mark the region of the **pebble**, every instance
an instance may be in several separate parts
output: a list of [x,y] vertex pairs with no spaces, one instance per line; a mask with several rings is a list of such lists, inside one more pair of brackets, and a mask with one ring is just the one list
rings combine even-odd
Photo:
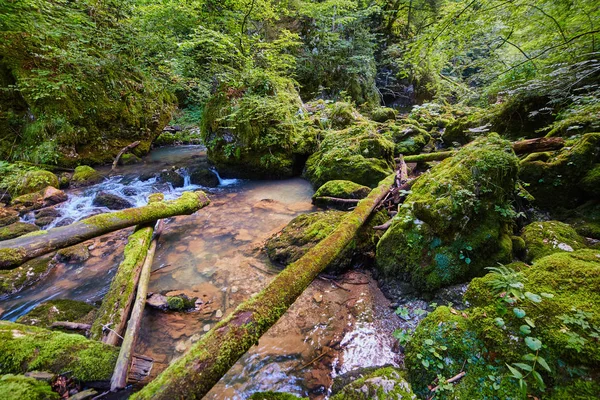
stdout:
[[315,293],[313,297],[313,298],[317,303],[321,303],[323,299],[323,295],[319,293]]
[[223,316],[223,312],[219,309],[220,310],[217,310],[215,315],[217,319],[218,318],[221,318]]
[[175,349],[177,352],[182,353],[186,351],[187,346],[186,346],[184,341],[179,341],[176,346]]
[[209,325],[211,324],[205,324],[203,328],[204,332],[206,332],[210,331],[211,326]]
[[233,286],[231,289],[231,293],[235,293],[239,290],[237,286]]

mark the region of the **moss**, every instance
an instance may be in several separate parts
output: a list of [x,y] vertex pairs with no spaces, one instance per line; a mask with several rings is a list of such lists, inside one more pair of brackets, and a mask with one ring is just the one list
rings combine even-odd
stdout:
[[86,165],[82,165],[75,168],[75,170],[71,178],[71,185],[75,187],[87,186],[101,182],[103,178],[96,170],[91,167]]
[[[9,270],[4,270],[0,269],[0,299],[5,298],[27,287],[32,285],[46,275],[55,264],[51,261],[51,256],[44,256],[29,261],[19,267]],[[4,249],[0,250],[0,254],[2,253]],[[0,255],[0,262],[2,259]]]
[[550,254],[563,251],[572,251],[586,247],[584,239],[571,227],[564,223],[556,221],[547,221],[543,222],[534,222],[524,228],[522,233],[522,237],[526,246],[526,261],[530,262]]
[[27,325],[34,325],[39,327],[48,328],[56,321],[62,321],[86,323],[92,322],[95,308],[91,305],[85,302],[66,299],[57,299],[38,304],[35,308],[25,315],[19,318],[16,322]]
[[600,385],[597,381],[576,379],[566,384],[562,384],[554,389],[548,398],[550,400],[594,400],[598,398],[598,393],[600,393]]
[[338,393],[331,397],[331,400],[369,400],[374,399],[378,400],[397,399],[416,399],[417,397],[412,391],[407,381],[405,380],[403,371],[392,367],[388,367],[379,369],[372,373],[351,383],[345,387]]
[[24,250],[20,249],[8,248],[0,248],[0,269],[12,266],[19,264],[26,254]]
[[39,191],[49,186],[57,188],[59,187],[59,180],[57,176],[53,173],[48,171],[42,170],[36,170],[25,173],[22,184],[19,186],[18,194],[25,194],[34,192]]
[[35,379],[19,375],[8,374],[0,377],[0,398],[7,400],[57,400],[61,397],[57,393],[53,392],[51,387],[47,382],[39,381]]
[[401,121],[389,124],[380,129],[381,133],[395,143],[394,152],[397,155],[410,155],[417,154],[431,141],[431,135],[419,125],[408,123],[405,121]]
[[588,196],[598,198],[600,197],[600,163],[597,163],[593,168],[589,170],[579,183],[579,186]]
[[138,164],[142,162],[141,158],[131,153],[125,153],[127,154],[123,154],[119,160],[119,164],[122,165],[131,165]]
[[327,182],[319,188],[313,196],[313,203],[320,207],[330,207],[345,210],[343,209],[348,209],[348,205],[341,205],[329,200],[319,199],[321,197],[331,197],[345,199],[361,199],[366,197],[370,192],[370,188],[350,181],[340,180],[333,180]]
[[258,392],[251,395],[250,400],[298,400],[299,397],[288,393],[267,391],[268,392]]
[[182,311],[187,310],[194,309],[197,298],[190,298],[185,295],[180,295],[176,296],[167,296],[167,306],[169,310],[174,311]]
[[2,207],[0,207],[0,227],[3,227],[14,223],[19,221],[19,213],[14,210],[8,208]]
[[536,200],[536,204],[547,209],[555,209],[560,207],[573,208],[581,204],[590,197],[585,190],[590,190],[586,183],[585,177],[593,168],[600,158],[600,133],[591,133],[583,136],[570,145],[554,153],[552,157],[544,161],[527,159],[522,161],[519,175],[522,180],[529,184],[528,190]]
[[371,119],[377,122],[385,122],[389,120],[395,120],[397,113],[395,109],[386,107],[376,107],[371,111],[370,115]]
[[0,320],[0,373],[24,373],[30,371],[47,371],[59,374],[68,373],[76,379],[84,382],[109,380],[112,374],[119,350],[115,347],[89,340],[80,335],[50,331],[40,328]]
[[325,132],[319,151],[310,156],[306,164],[305,175],[316,188],[331,180],[348,180],[369,187],[375,187],[379,182],[392,172],[394,144],[376,131],[374,125],[362,122],[342,130]]
[[5,226],[0,228],[0,241],[7,240],[19,237],[31,232],[39,231],[40,229],[39,227],[33,224],[26,223],[20,222],[16,222],[12,224],[7,226]]
[[407,273],[411,283],[417,288],[430,291],[443,286],[463,281],[483,273],[485,267],[497,261],[503,262],[511,259],[512,242],[510,237],[512,221],[500,212],[511,207],[510,202],[514,193],[518,162],[508,142],[502,140],[495,135],[481,138],[462,149],[454,156],[445,160],[418,179],[391,225],[378,244],[376,260],[378,269],[386,280],[404,279]]
[[580,235],[598,240],[600,240],[600,202],[596,201],[591,201],[585,204],[584,204],[577,208],[566,213],[564,217],[567,223],[569,223]]

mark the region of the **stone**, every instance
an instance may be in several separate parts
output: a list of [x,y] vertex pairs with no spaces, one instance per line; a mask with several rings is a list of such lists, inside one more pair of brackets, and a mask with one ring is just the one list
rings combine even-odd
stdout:
[[172,169],[170,170],[164,170],[160,172],[159,177],[159,181],[165,183],[170,183],[174,188],[183,187],[184,185],[184,177],[174,170]]
[[39,227],[33,224],[26,223],[22,222],[16,222],[12,224],[1,228],[0,229],[0,241],[13,239],[32,232],[39,231],[40,229]]
[[14,223],[19,221],[19,214],[17,211],[10,208],[2,207],[0,207],[0,227],[3,227]]
[[195,166],[189,168],[190,182],[193,184],[213,188],[219,186],[219,180],[215,173],[207,167]]
[[108,192],[100,191],[102,192],[97,193],[92,203],[94,206],[101,207],[105,207],[111,210],[120,210],[130,208],[134,206],[130,201],[119,196]]
[[90,253],[88,248],[85,244],[81,243],[76,245],[65,248],[58,250],[56,256],[59,261],[69,263],[80,263],[85,261],[90,258]]
[[75,170],[71,178],[70,186],[75,188],[80,187],[89,186],[101,182],[103,179],[102,175],[90,166],[83,165],[75,168]]

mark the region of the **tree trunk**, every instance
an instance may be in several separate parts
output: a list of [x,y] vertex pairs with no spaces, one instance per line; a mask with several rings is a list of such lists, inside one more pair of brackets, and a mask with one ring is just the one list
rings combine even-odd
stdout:
[[164,218],[172,217],[176,215],[191,214],[209,204],[209,198],[202,192],[184,192],[179,199],[159,202],[141,207],[122,210],[93,216],[64,227],[54,228],[47,231],[40,231],[31,236],[27,236],[0,242],[0,269],[13,269],[26,261],[60,248],[67,247],[110,232],[136,225],[145,224]]
[[[127,321],[135,295],[136,289],[142,268],[151,244],[155,225],[151,224],[137,226],[135,231],[129,236],[127,245],[124,250],[124,258],[119,266],[108,291],[104,297],[101,306],[93,323],[90,335],[91,339],[98,340],[111,345],[117,346],[126,327]],[[154,203],[165,199],[162,194],[150,195],[149,203]]]
[[147,253],[141,272],[134,306],[127,326],[127,330],[124,336],[119,355],[113,375],[111,379],[111,391],[126,388],[128,372],[132,357],[132,350],[137,338],[141,322],[146,301],[151,270],[158,239],[162,231],[163,220],[159,220],[157,224],[156,234]]
[[396,175],[392,174],[382,181],[352,212],[348,213],[335,230],[298,260],[279,273],[264,290],[238,306],[235,311],[219,323],[193,346],[188,353],[169,367],[141,391],[133,395],[130,399],[172,399],[176,398],[195,399],[202,398],[252,345],[257,344],[260,338],[286,311],[325,267],[340,254],[350,242],[378,204],[385,197],[394,181]]

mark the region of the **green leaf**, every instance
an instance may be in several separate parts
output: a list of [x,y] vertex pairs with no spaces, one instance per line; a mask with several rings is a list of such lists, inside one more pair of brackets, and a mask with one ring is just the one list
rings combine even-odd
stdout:
[[509,366],[511,365],[506,364],[512,374],[512,376],[516,378],[517,379],[522,379],[523,377],[522,373],[513,367]]
[[517,316],[517,318],[524,318],[526,316],[526,312],[523,309],[519,308],[513,308],[513,313],[514,311],[515,316]]
[[532,375],[533,375],[539,387],[543,390],[545,389],[545,385],[543,379],[540,374],[536,371],[532,371]]
[[526,316],[525,321],[530,327],[535,328],[535,324],[533,320],[531,318],[527,317]]
[[537,356],[535,354],[529,353],[523,356],[523,358],[524,360],[529,361],[533,361],[537,359]]
[[545,293],[544,292],[540,293],[541,296],[545,298],[553,298],[554,296],[553,294]]
[[505,324],[504,320],[502,318],[498,317],[494,319],[495,322],[498,327],[503,327]]
[[519,387],[521,391],[523,396],[526,396],[527,390],[527,384],[523,379],[519,379]]
[[546,370],[549,372],[551,372],[551,370],[545,359],[539,356],[537,358],[537,362]]
[[531,333],[531,329],[530,326],[526,325],[521,325],[519,329],[520,329],[520,332],[526,335],[530,334]]
[[521,369],[529,372],[533,370],[532,366],[528,365],[530,364],[520,363],[513,363],[513,365]]
[[425,344],[431,346],[435,343],[434,342],[432,339],[428,339],[424,341]]
[[529,336],[525,338],[525,342],[528,347],[533,351],[537,351],[542,348],[542,343],[538,338],[530,337]]
[[471,259],[467,257],[466,259],[465,257],[465,262],[466,264],[470,264],[471,263]]
[[421,362],[424,367],[427,368],[428,368],[430,364],[428,360],[422,360]]
[[531,293],[532,292],[525,292],[524,295],[531,301],[535,303],[539,303],[543,300],[542,299],[539,295]]

